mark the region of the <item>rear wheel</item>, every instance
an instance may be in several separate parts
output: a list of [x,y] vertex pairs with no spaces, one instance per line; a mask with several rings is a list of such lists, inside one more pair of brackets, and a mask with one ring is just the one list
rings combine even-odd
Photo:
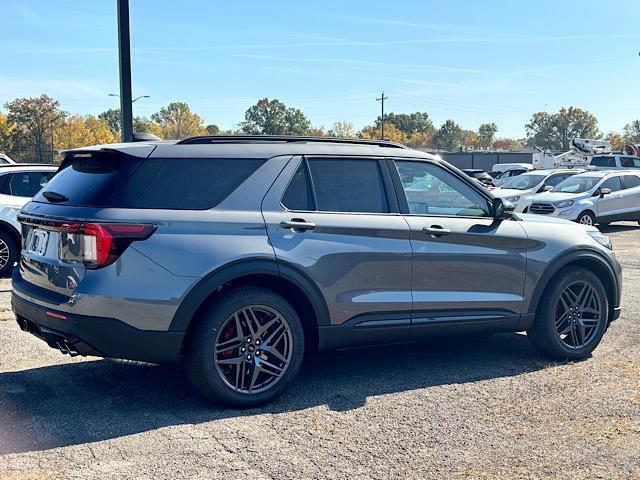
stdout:
[[579,360],[588,357],[601,341],[608,324],[608,302],[605,288],[596,275],[582,268],[571,267],[562,271],[552,281],[545,291],[537,310],[534,323],[527,333],[534,346],[543,353],[552,357],[573,360]]
[[585,225],[591,226],[595,225],[596,221],[596,219],[592,212],[588,211],[583,211],[578,217],[576,221],[578,223]]
[[18,247],[16,243],[10,235],[3,231],[0,231],[0,276],[5,276],[12,271],[18,255]]
[[187,339],[185,351],[185,365],[189,378],[198,390],[208,398],[234,407],[245,408],[262,405],[281,395],[291,383],[299,371],[304,353],[304,340],[303,329],[297,314],[291,305],[281,296],[269,290],[256,287],[241,287],[228,293],[221,299],[214,302],[202,312]]

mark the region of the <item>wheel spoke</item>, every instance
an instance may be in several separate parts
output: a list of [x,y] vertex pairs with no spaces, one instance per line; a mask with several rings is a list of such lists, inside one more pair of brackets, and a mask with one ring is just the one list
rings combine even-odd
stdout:
[[266,332],[267,332],[270,327],[279,321],[280,321],[280,317],[276,316],[270,320],[259,328],[257,334],[258,337],[260,337]]
[[578,281],[567,286],[560,295],[555,311],[562,309],[562,314],[555,319],[556,331],[565,345],[571,348],[581,348],[590,342],[596,333],[601,321],[602,315],[600,308],[601,302],[597,291],[591,284],[585,281]]
[[247,326],[250,332],[251,336],[256,336],[260,326],[260,324],[251,306],[243,311],[246,321]]
[[222,358],[217,360],[218,365],[238,365],[242,363],[244,359],[244,357],[240,356],[236,357],[228,358]]
[[260,369],[265,373],[269,374],[273,376],[279,376],[283,371],[283,369],[272,363],[267,360],[261,358],[256,360],[256,367]]
[[239,336],[228,340],[224,342],[220,343],[216,346],[216,352],[219,353],[229,350],[235,349],[240,347],[243,343],[244,337]]
[[280,361],[282,362],[286,362],[287,360],[279,351],[272,346],[270,345],[263,345],[262,348],[263,351],[276,358]]

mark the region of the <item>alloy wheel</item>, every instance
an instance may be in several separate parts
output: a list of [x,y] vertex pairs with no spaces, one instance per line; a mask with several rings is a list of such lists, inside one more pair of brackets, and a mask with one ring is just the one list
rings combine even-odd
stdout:
[[283,377],[291,362],[293,352],[292,335],[288,322],[281,314],[272,308],[264,305],[251,305],[235,312],[225,321],[216,338],[215,351],[215,363],[217,372],[226,385],[239,393],[252,394],[263,392],[274,387]]
[[580,349],[587,345],[597,334],[603,316],[601,310],[601,299],[595,288],[589,283],[585,281],[577,281],[567,286],[560,295],[555,308],[555,324],[556,330],[563,344],[572,349]]
[[580,224],[592,226],[594,222],[590,215],[586,215],[586,214],[582,216],[581,216],[579,220],[579,222]]
[[1,239],[0,240],[0,269],[2,269],[6,266],[9,261],[10,255],[9,247],[6,242]]

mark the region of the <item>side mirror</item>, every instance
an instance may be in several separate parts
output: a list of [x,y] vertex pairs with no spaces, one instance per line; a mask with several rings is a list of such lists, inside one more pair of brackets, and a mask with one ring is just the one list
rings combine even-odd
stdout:
[[602,198],[606,195],[611,194],[611,189],[607,188],[602,188],[599,190],[600,198]]
[[548,192],[552,190],[553,190],[553,186],[549,185],[545,185],[543,190],[544,192]]
[[511,217],[511,213],[513,212],[515,208],[513,204],[506,200],[500,198],[496,198],[493,202],[493,208],[494,218],[501,219],[506,219]]

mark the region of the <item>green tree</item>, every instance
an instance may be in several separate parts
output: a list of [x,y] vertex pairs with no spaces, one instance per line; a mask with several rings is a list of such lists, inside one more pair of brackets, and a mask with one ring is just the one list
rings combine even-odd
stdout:
[[205,127],[208,135],[220,135],[221,131],[219,127],[217,125],[213,124],[210,124]]
[[524,125],[527,136],[527,145],[536,146],[546,149],[552,149],[569,150],[571,147],[571,143],[574,138],[598,138],[600,134],[597,127],[598,123],[596,118],[588,112],[576,107],[570,107],[569,109],[563,108],[558,112],[554,114],[550,114],[546,112],[538,112],[533,114],[528,124]]
[[98,115],[98,119],[104,121],[114,133],[120,133],[121,125],[120,109],[115,108],[111,108],[103,112]]
[[277,99],[271,100],[267,98],[263,98],[245,112],[245,120],[239,124],[240,128],[243,133],[255,135],[303,135],[307,134],[311,128],[310,122],[299,109],[288,107]]
[[[403,114],[388,113],[384,115],[385,121],[385,130],[387,122],[393,125],[407,136],[409,136],[415,133],[427,133],[435,131],[434,125],[429,116],[426,112],[415,112],[408,114],[401,113]],[[379,115],[375,124],[378,129],[381,125],[381,118]]]
[[187,103],[181,102],[172,102],[167,106],[162,108],[151,116],[151,120],[156,123],[161,127],[163,138],[172,139],[180,139],[192,136],[206,135],[207,131],[202,118],[191,111]]
[[452,151],[460,147],[464,143],[465,132],[454,120],[449,119],[439,128],[433,139],[433,143],[436,148]]
[[329,136],[341,138],[355,138],[356,134],[352,123],[347,121],[339,121],[334,123],[328,133]]
[[498,129],[495,123],[484,123],[479,126],[478,131],[478,136],[480,141],[480,145],[484,148],[490,148],[493,142],[494,137]]
[[640,144],[640,118],[625,125],[623,129],[623,138],[625,143],[634,144]]

